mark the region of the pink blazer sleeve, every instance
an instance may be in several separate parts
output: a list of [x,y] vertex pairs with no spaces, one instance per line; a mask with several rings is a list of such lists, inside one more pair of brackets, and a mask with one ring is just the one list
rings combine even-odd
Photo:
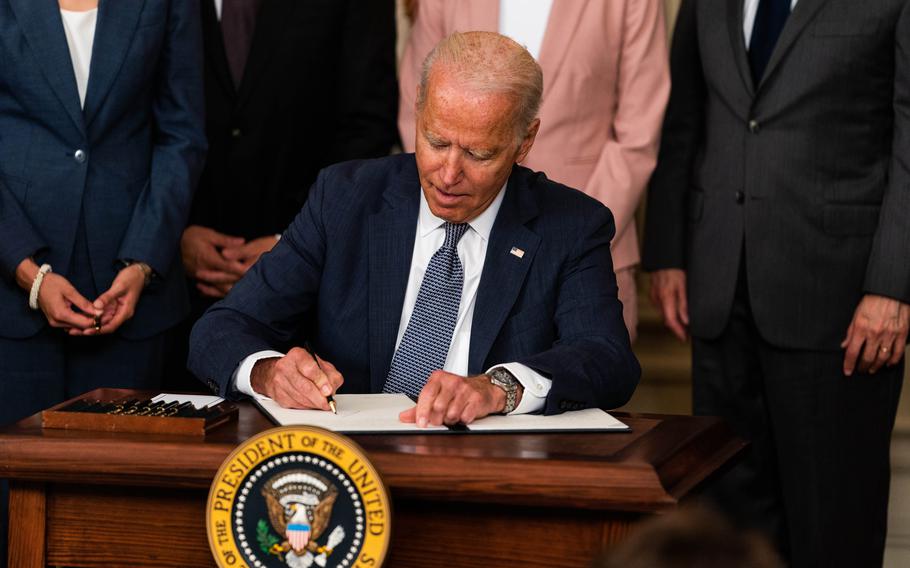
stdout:
[[663,4],[652,0],[628,0],[626,4],[622,53],[618,72],[616,109],[610,135],[600,154],[585,189],[586,193],[605,203],[614,214],[617,231],[614,243],[619,243],[630,229],[634,231],[634,214],[656,163],[660,130],[666,105],[669,97],[670,83]]

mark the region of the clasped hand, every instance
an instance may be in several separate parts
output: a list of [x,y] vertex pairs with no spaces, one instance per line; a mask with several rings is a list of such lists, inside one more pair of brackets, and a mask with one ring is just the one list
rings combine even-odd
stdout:
[[[289,408],[329,410],[326,397],[335,393],[345,380],[333,365],[301,348],[293,348],[283,357],[262,359],[254,365],[251,375],[251,385],[254,391],[270,397],[283,407]],[[486,375],[464,377],[439,370],[433,372],[419,395],[416,406],[400,413],[399,418],[402,422],[415,423],[420,427],[468,423],[488,415],[499,412],[505,407],[505,394],[503,390],[493,385]]]
[[196,280],[196,287],[203,295],[213,298],[223,298],[233,286],[259,258],[262,254],[269,251],[277,242],[276,236],[267,236],[247,241],[242,238],[229,235],[198,225],[192,225],[184,231],[181,241],[181,253],[183,264],[189,276]]
[[[120,270],[109,289],[92,302],[85,298],[64,276],[51,272],[46,273],[39,289],[38,305],[51,327],[58,328],[73,336],[85,336],[107,334],[115,331],[135,314],[136,305],[145,285],[145,273],[138,264],[132,264]],[[17,278],[24,289],[29,290],[38,266],[31,259],[25,259],[17,270]],[[96,328],[96,319],[101,324]]]

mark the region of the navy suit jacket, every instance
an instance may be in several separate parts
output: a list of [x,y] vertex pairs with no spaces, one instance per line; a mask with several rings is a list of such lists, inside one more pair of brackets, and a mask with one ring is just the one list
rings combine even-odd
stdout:
[[[374,160],[347,162],[322,170],[305,205],[273,251],[263,256],[226,298],[211,308],[192,330],[189,368],[222,395],[230,395],[230,378],[241,360],[254,352],[272,348],[286,349],[301,327],[311,327],[314,347],[346,377],[341,392],[379,392],[384,384],[393,355],[410,268],[418,218],[420,186],[413,153]],[[641,373],[622,320],[609,248],[615,230],[611,212],[593,198],[548,180],[544,175],[516,165],[491,234],[475,306],[468,366],[469,374],[478,374],[495,364],[518,361],[554,380],[544,411],[550,413],[592,406],[612,408],[628,401]],[[515,247],[525,252],[521,258],[509,252]]]
[[[0,336],[14,338],[31,337],[47,324],[43,314],[27,309],[27,294],[14,283],[14,271],[28,255],[72,279],[72,271],[92,271],[79,280],[93,282],[98,294],[108,289],[124,259],[143,260],[158,274],[157,281],[143,292],[134,317],[121,328],[122,335],[133,338],[149,337],[178,322],[188,307],[177,248],[205,151],[199,4],[193,0],[101,0],[84,109],[81,105],[57,0],[0,0],[0,273],[0,307],[5,315]],[[81,224],[91,266],[70,267]]]

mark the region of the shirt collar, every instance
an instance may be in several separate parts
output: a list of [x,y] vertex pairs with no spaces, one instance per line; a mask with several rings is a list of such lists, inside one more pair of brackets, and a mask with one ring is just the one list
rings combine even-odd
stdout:
[[[484,241],[488,241],[507,188],[508,181],[506,181],[492,202],[479,216],[468,222],[470,228],[480,236]],[[420,205],[418,223],[418,230],[420,237],[425,237],[433,231],[443,226],[446,221],[436,216],[432,213],[426,200],[423,188],[421,188],[420,197]]]

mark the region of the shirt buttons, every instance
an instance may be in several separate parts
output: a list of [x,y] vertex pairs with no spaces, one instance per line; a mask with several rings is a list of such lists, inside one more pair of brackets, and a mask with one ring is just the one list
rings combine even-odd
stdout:
[[74,160],[78,163],[84,163],[86,159],[86,154],[82,149],[78,149],[74,152],[73,156]]

